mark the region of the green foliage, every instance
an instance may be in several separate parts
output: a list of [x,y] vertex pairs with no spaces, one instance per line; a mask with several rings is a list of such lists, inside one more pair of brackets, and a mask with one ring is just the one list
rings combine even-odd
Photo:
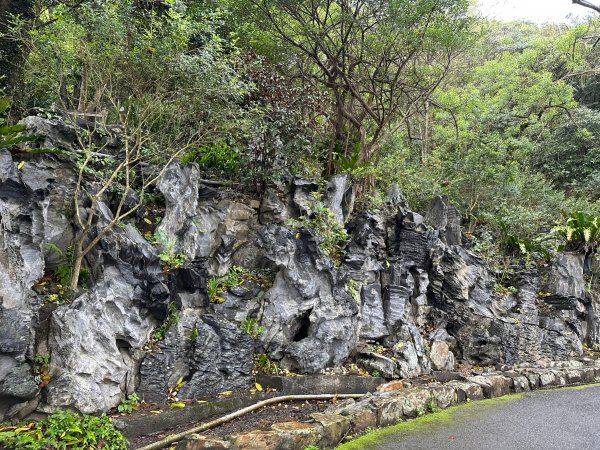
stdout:
[[251,337],[256,338],[264,333],[266,330],[256,319],[247,317],[242,321],[240,325],[243,330]]
[[533,167],[543,173],[560,189],[574,193],[581,193],[594,199],[600,198],[600,173],[597,169],[600,165],[600,112],[587,108],[581,107],[572,112],[570,119],[547,130],[542,140],[531,154],[531,163]]
[[353,279],[350,279],[346,285],[346,289],[350,294],[357,304],[360,304],[361,298],[360,300],[361,290],[362,287],[360,283]]
[[162,250],[158,257],[165,265],[165,270],[167,271],[171,269],[178,269],[184,266],[187,260],[186,256],[176,252],[175,248],[176,244],[176,240],[172,237],[167,235],[163,232],[157,232],[153,234],[146,234],[146,238],[152,245],[159,246]]
[[6,449],[31,450],[47,450],[92,449],[105,448],[113,450],[125,450],[129,447],[127,441],[123,435],[115,429],[110,419],[104,415],[99,417],[83,416],[64,411],[60,411],[53,414],[42,421],[37,423],[32,422],[15,426],[0,426],[0,443]]
[[50,356],[37,354],[33,359],[34,366],[44,367],[49,365],[50,360]]
[[25,131],[26,127],[23,125],[14,125],[10,126],[6,124],[4,117],[8,112],[10,108],[10,98],[6,97],[0,97],[0,149],[9,149],[20,143],[31,142],[35,141],[39,138],[36,136],[22,136],[21,133]]
[[163,323],[156,329],[152,335],[152,341],[156,342],[164,340],[165,337],[170,328],[178,323],[180,318],[180,313],[176,306],[175,302],[170,302],[167,317]]
[[207,283],[207,294],[210,301],[217,303],[221,303],[225,301],[220,295],[224,293],[228,289],[232,287],[239,286],[245,282],[254,278],[254,274],[242,267],[238,266],[233,266],[224,277],[211,277]]
[[117,408],[118,412],[128,414],[139,408],[140,403],[140,399],[137,393],[133,393],[125,398],[123,398]]
[[277,361],[272,360],[268,355],[264,354],[254,355],[254,360],[253,371],[256,372],[263,373],[271,375],[280,375],[282,372]]
[[379,371],[375,370],[373,370],[370,375],[373,377],[380,377],[381,375],[381,373]]
[[211,145],[192,149],[181,158],[181,162],[184,164],[197,163],[201,169],[209,171],[215,171],[219,173],[236,173],[239,167],[239,150],[231,147],[222,139]]
[[[44,246],[50,251],[56,254],[59,258],[59,263],[54,272],[54,277],[60,286],[66,287],[70,286],[73,273],[73,260],[74,254],[72,246],[67,247],[67,249],[63,250],[53,243],[44,243]],[[86,287],[89,277],[89,270],[86,268],[82,268],[79,277],[79,284]]]
[[494,285],[494,290],[495,294],[501,297],[506,297],[510,295],[514,295],[513,296],[518,294],[518,288],[517,288],[513,286],[505,286],[499,283],[498,283]]
[[550,244],[552,237],[547,235],[543,235],[530,239],[523,239],[509,232],[505,223],[500,223],[502,232],[504,249],[507,254],[519,254],[526,257],[528,261],[531,258],[542,257],[549,261],[552,256],[552,247]]
[[310,216],[302,216],[298,219],[289,219],[288,224],[292,230],[297,230],[306,229],[312,231],[315,235],[321,239],[320,247],[324,254],[328,256],[334,263],[339,264],[343,256],[348,239],[348,235],[346,229],[336,221],[334,214],[327,207],[317,206]]
[[191,334],[189,340],[192,345],[194,345],[197,341],[199,334],[197,326],[194,326],[194,329],[193,329]]
[[600,216],[588,214],[584,212],[579,211],[568,214],[565,214],[565,223],[557,226],[552,231],[563,239],[565,244],[560,247],[559,250],[575,251],[587,254],[595,253],[600,245]]

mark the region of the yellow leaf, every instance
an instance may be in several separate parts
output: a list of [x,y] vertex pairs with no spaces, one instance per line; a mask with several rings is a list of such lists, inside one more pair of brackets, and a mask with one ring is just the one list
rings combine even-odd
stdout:
[[257,391],[261,392],[263,391],[263,387],[259,383],[255,383],[255,387]]
[[152,224],[152,221],[150,219],[146,218],[144,218],[144,222],[150,225]]
[[163,412],[162,410],[151,410],[153,411],[149,411],[153,414],[159,414]]
[[297,238],[295,239],[299,239],[301,235],[299,232],[298,232],[295,237]]
[[179,403],[174,403],[169,406],[173,409],[180,409],[185,408],[186,404],[181,402]]
[[225,391],[223,392],[222,392],[218,395],[221,395],[228,396],[233,394],[233,391]]
[[197,403],[200,404],[207,403],[207,401],[202,400],[198,400]]
[[25,165],[25,161],[21,161],[17,166],[17,168],[19,171],[22,170],[23,166]]

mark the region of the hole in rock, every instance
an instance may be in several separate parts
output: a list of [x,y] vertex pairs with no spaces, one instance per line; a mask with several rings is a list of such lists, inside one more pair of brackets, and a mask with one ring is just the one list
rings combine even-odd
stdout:
[[117,348],[122,349],[128,349],[132,348],[131,344],[128,342],[124,340],[120,339],[116,339],[116,344]]
[[293,341],[298,342],[308,337],[309,333],[310,325],[310,315],[313,309],[310,309],[303,314],[299,319],[299,327],[294,336]]

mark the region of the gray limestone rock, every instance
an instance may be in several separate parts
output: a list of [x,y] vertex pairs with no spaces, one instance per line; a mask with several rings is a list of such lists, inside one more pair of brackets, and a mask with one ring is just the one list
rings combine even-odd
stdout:
[[228,390],[245,390],[251,385],[252,374],[254,342],[238,325],[210,315],[205,315],[197,325],[198,335],[194,343],[190,359],[190,369],[191,377],[189,381],[179,392],[179,398],[186,399],[193,399]]
[[377,340],[388,335],[389,333],[385,320],[381,287],[380,283],[373,283],[368,285],[363,286],[361,290],[361,327],[360,338],[369,339]]
[[262,317],[262,325],[267,329],[260,339],[268,353],[276,359],[283,359],[283,364],[294,370],[306,373],[313,373],[324,368],[337,365],[346,360],[356,345],[357,335],[359,306],[345,288],[346,280],[333,266],[330,260],[322,255],[317,240],[311,233],[302,231],[298,235],[283,227],[273,225],[262,228],[259,233],[260,245],[264,248],[267,255],[280,269],[275,279],[273,286],[265,295]]
[[201,258],[207,258],[207,267],[211,275],[224,276],[233,264],[234,255],[240,246],[248,241],[252,235],[252,231],[258,227],[258,218],[255,210],[243,204],[224,199],[209,197],[208,199],[200,198],[199,193],[200,184],[198,166],[194,164],[183,166],[175,161],[166,171],[157,186],[165,197],[167,206],[165,215],[158,229],[166,237],[175,241],[175,251],[186,256],[190,260]]
[[285,224],[290,217],[287,205],[279,197],[274,189],[268,188],[262,198],[259,211],[259,219],[261,224],[265,225],[270,223]]
[[354,192],[349,175],[345,174],[343,175],[336,175],[331,178],[328,184],[324,195],[323,202],[324,206],[328,208],[333,213],[336,220],[342,226],[347,220],[353,209],[354,201],[355,197]]
[[557,297],[561,297],[569,299],[580,299],[584,298],[585,282],[583,277],[585,256],[579,253],[560,253],[557,257],[553,264],[549,275],[549,279],[546,287],[547,291]]
[[7,373],[0,382],[0,397],[4,396],[13,397],[22,401],[25,400],[31,400],[38,394],[39,389],[32,373],[32,367],[28,364],[22,364],[15,367]]
[[179,379],[183,378],[187,382],[178,393],[178,398],[183,399],[199,398],[227,390],[244,390],[250,385],[253,360],[254,341],[236,324],[212,315],[203,315],[200,311],[188,309],[183,311],[179,321],[168,333],[164,341],[160,343],[157,350],[147,354],[140,367],[140,383],[138,391],[146,401],[163,402],[167,400],[169,389],[175,387]]
[[432,200],[427,209],[425,217],[425,223],[434,228],[439,230],[440,239],[446,244],[450,246],[461,244],[461,219],[459,211],[450,203],[448,197],[444,196],[437,196]]

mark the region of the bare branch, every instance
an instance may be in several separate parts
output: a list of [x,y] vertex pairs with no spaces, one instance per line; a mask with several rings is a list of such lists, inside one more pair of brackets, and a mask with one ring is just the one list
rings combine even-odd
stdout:
[[594,4],[589,1],[585,0],[572,0],[572,3],[578,5],[591,9],[599,13],[600,13],[600,5],[598,5]]

